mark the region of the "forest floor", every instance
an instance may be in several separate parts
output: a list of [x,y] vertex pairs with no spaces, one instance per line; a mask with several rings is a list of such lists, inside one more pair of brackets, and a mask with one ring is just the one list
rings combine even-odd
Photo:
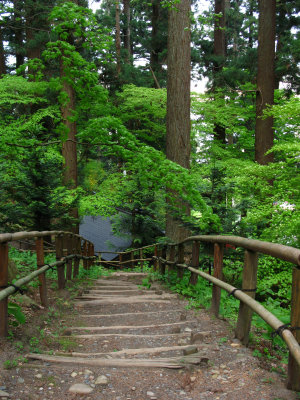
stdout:
[[76,288],[62,291],[57,299],[55,291],[50,291],[50,307],[46,310],[31,306],[26,308],[27,323],[17,328],[11,328],[10,338],[0,340],[0,399],[31,400],[35,399],[74,400],[82,398],[108,400],[216,400],[220,399],[241,400],[297,400],[297,394],[286,389],[284,374],[272,371],[280,368],[274,361],[266,362],[251,355],[253,350],[242,346],[234,337],[231,326],[225,320],[213,318],[208,311],[187,309],[187,301],[171,293],[156,282],[147,290],[140,286],[143,276],[139,274],[116,273],[111,276],[95,280],[87,291],[80,291],[80,298]]

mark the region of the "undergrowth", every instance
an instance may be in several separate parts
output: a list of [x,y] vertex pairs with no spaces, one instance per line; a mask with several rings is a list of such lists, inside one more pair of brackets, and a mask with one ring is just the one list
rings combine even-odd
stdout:
[[[158,280],[162,281],[172,291],[182,295],[189,299],[189,303],[188,307],[198,309],[200,308],[209,309],[211,304],[212,288],[212,284],[204,279],[198,278],[197,284],[193,286],[189,284],[190,275],[190,271],[185,271],[182,278],[177,278],[177,272],[170,271],[163,275],[153,271],[148,277],[143,280],[142,285],[150,289],[153,281]],[[250,347],[257,348],[252,353],[259,358],[266,358],[269,360],[281,360],[282,364],[287,364],[288,360],[288,354],[286,346],[283,340],[278,335],[274,336],[272,328],[260,317],[254,312],[252,322],[252,327],[250,335]],[[226,318],[230,324],[234,327],[238,316],[239,305],[239,301],[232,296],[228,296],[228,293],[222,290],[219,314],[221,318]],[[285,324],[289,322],[290,318],[290,310],[286,305],[282,308],[282,302],[278,299],[274,299],[270,297],[265,301],[260,303]]]

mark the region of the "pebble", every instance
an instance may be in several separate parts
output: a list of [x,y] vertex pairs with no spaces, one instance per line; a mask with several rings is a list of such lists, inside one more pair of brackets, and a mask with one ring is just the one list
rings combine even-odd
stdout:
[[5,397],[9,398],[10,397],[9,393],[6,392],[2,390],[0,390],[0,396],[1,398]]
[[69,388],[69,392],[73,393],[82,394],[90,394],[93,390],[94,389],[85,384],[79,383],[73,385]]
[[91,370],[85,369],[84,372],[85,375],[89,375],[94,373],[91,371]]
[[72,372],[71,374],[71,378],[72,376],[73,378],[77,376],[78,374],[76,372]]
[[104,375],[102,375],[98,377],[97,378],[95,382],[95,385],[104,385],[108,384],[108,378]]
[[149,391],[147,391],[147,396],[152,397],[156,395],[152,392],[150,391]]
[[42,374],[39,374],[35,375],[36,378],[41,379],[42,378]]
[[136,387],[132,387],[131,390],[134,391],[136,390]]
[[190,379],[191,382],[195,382],[196,381],[196,377],[195,376],[191,376]]
[[184,332],[192,332],[192,329],[188,327],[187,326],[184,330]]
[[17,382],[21,384],[24,383],[24,379],[19,377],[17,380]]

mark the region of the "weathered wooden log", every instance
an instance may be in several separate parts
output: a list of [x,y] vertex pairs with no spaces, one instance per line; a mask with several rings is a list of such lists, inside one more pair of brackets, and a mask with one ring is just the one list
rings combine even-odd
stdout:
[[[42,306],[47,307],[49,307],[48,306],[47,285],[45,272],[39,275],[39,283],[40,281],[39,289],[41,302]],[[37,267],[38,269],[42,267],[45,264],[44,259],[44,249],[43,238],[37,238],[36,241],[36,247]]]
[[[193,242],[192,251],[192,255],[191,266],[196,269],[199,268],[199,261],[200,243],[195,241]],[[198,279],[198,275],[197,274],[191,273],[190,279],[189,283],[192,285],[196,285]]]
[[[235,290],[234,296],[245,303],[276,331],[284,325],[281,321],[259,303],[246,294],[234,287],[208,274],[190,267],[189,266],[189,270],[196,273],[205,279],[209,281],[230,293],[231,293]],[[281,334],[296,362],[300,367],[300,347],[292,332],[287,329],[284,329]]]
[[[292,332],[294,336],[296,341],[300,344],[300,270],[297,268],[293,268],[292,292],[291,311],[291,325],[292,329],[295,328]],[[289,355],[288,370],[288,378],[287,387],[292,390],[300,391],[300,365],[299,360],[297,360],[291,351]]]
[[[254,299],[255,298],[257,279],[258,253],[247,250],[245,252],[243,274],[242,286],[242,290],[247,294]],[[241,302],[240,303],[238,318],[237,324],[235,332],[236,337],[245,345],[248,345],[251,326],[252,315],[253,313],[252,309],[248,307],[245,303]]]
[[5,291],[8,283],[8,243],[0,243],[0,291],[1,289],[0,296],[0,337],[6,337],[8,333],[8,301],[6,297],[1,298],[1,294]]
[[[223,276],[222,270],[223,266],[223,257],[224,247],[222,244],[216,243],[214,245],[214,277],[218,279],[222,280]],[[212,300],[211,309],[212,313],[216,316],[218,316],[219,312],[221,293],[221,291],[218,285],[213,284],[212,291]]]

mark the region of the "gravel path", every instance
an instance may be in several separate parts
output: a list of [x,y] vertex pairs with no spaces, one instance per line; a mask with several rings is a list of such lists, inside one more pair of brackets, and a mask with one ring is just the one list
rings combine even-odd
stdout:
[[[29,355],[29,363],[10,370],[0,369],[0,399],[8,398],[17,400],[46,399],[58,400],[62,399],[137,400],[192,400],[196,399],[211,400],[225,399],[238,400],[297,400],[296,393],[286,390],[284,381],[280,375],[262,369],[258,359],[252,356],[251,350],[244,347],[234,338],[227,321],[213,319],[207,311],[201,310],[194,311],[186,309],[187,302],[165,292],[156,283],[153,291],[142,290],[138,284],[142,278],[141,274],[130,275],[119,273],[111,277],[96,280],[92,289],[74,303],[78,314],[74,312],[73,325],[67,328],[63,336],[79,343],[75,352],[63,354],[55,352],[51,355],[35,354]],[[138,366],[124,366],[124,364],[134,364]]]

